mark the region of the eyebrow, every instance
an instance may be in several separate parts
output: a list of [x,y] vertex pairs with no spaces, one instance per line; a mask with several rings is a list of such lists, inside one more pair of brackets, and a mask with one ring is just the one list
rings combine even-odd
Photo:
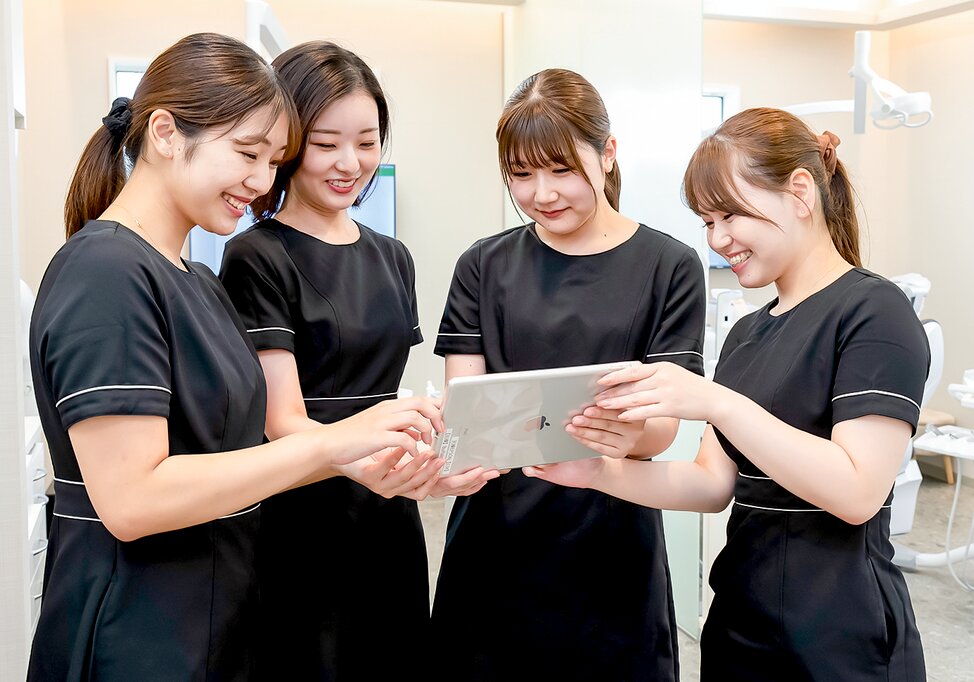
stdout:
[[270,141],[264,136],[253,135],[255,136],[236,137],[232,138],[232,141],[238,144],[245,145],[251,145],[262,144],[269,145]]
[[[313,133],[330,134],[341,134],[342,131],[331,129],[313,129],[309,132]],[[378,127],[373,127],[360,130],[358,134],[363,134],[367,133],[378,132]]]

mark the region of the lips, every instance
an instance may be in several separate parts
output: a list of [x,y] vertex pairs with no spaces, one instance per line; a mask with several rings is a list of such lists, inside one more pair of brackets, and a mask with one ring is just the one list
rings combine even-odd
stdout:
[[354,190],[358,178],[353,178],[351,179],[340,179],[326,180],[325,184],[333,191],[340,194],[348,194]]
[[222,197],[231,210],[231,212],[239,218],[243,216],[251,200],[246,198],[239,197],[225,193],[223,193]]
[[541,214],[550,220],[556,219],[568,210],[566,207],[565,208],[552,211],[540,211]]

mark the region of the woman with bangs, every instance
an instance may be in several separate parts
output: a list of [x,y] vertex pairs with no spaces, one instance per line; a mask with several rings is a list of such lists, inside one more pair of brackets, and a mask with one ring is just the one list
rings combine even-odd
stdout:
[[750,109],[731,118],[700,144],[685,173],[684,190],[689,207],[704,219],[710,246],[727,259],[745,288],[775,284],[779,297],[735,324],[723,347],[713,383],[670,363],[630,368],[605,377],[597,405],[621,412],[619,419],[637,421],[666,417],[709,421],[695,462],[632,462],[603,458],[525,469],[528,476],[562,485],[602,491],[618,498],[656,508],[716,512],[733,502],[725,547],[712,566],[711,582],[715,595],[701,638],[702,681],[741,682],[808,681],[915,682],[925,679],[923,652],[906,584],[892,560],[889,529],[892,488],[907,444],[916,427],[930,357],[925,334],[910,304],[896,285],[862,268],[852,186],[835,150],[840,141],[832,132],[817,136],[797,117],[776,109]]
[[[375,179],[389,132],[389,106],[375,74],[359,56],[331,42],[311,41],[282,52],[272,63],[296,104],[301,139],[300,154],[282,166],[269,193],[253,203],[257,224],[227,244],[220,277],[256,348],[268,385],[266,434],[271,440],[340,420],[396,395],[411,346],[423,341],[417,313],[414,261],[403,243],[353,221],[348,209],[359,204]],[[416,458],[406,457],[392,469],[364,460],[344,467],[344,475],[275,496],[263,504],[261,535],[261,678],[299,680],[379,680],[421,677],[423,660],[416,655],[426,643],[429,630],[429,579],[423,530],[416,500],[425,498],[436,483],[441,461],[431,450]],[[376,655],[377,636],[381,638],[381,655]],[[471,484],[482,474],[467,476]]]
[[264,445],[265,384],[256,353],[218,280],[206,267],[180,259],[180,250],[194,224],[217,234],[231,234],[248,203],[270,189],[277,166],[296,152],[293,102],[270,66],[241,42],[216,34],[195,34],[178,41],[151,62],[132,99],[119,98],[85,148],[70,187],[65,212],[67,242],[54,257],[42,280],[31,322],[31,364],[40,417],[54,463],[56,498],[44,577],[43,602],[31,652],[28,680],[250,680],[255,676],[254,649],[257,642],[257,535],[260,501],[276,492],[337,475],[347,464],[380,451],[375,466],[391,470],[405,452],[417,453],[416,437],[429,441],[431,420],[439,426],[438,409],[427,399],[388,402],[335,425],[322,425]]
[[[575,72],[549,68],[526,79],[509,98],[497,128],[500,166],[511,197],[532,222],[478,241],[459,258],[434,351],[446,357],[446,380],[456,376],[635,360],[652,363],[665,358],[695,373],[703,373],[701,349],[705,309],[702,266],[693,249],[619,213],[620,174],[616,162],[616,143],[603,102],[591,84]],[[471,495],[462,489],[452,513],[433,609],[434,640],[439,643],[437,678],[475,680],[678,680],[678,654],[670,584],[660,512],[591,491],[560,488],[512,470]],[[675,418],[621,421],[617,410],[590,408],[566,429],[597,454],[618,459],[652,457],[671,444],[679,424]]]

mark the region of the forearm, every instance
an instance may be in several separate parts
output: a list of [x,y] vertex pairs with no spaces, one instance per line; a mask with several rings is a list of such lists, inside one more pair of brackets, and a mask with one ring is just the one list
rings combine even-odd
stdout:
[[313,438],[308,434],[297,434],[260,446],[223,453],[172,456],[165,458],[156,466],[114,493],[117,500],[113,507],[115,514],[113,520],[103,519],[111,532],[121,540],[130,540],[157,533],[188,527],[239,511],[302,481],[319,479],[333,474],[333,467],[322,462],[321,436]]
[[652,508],[711,513],[720,511],[726,507],[731,498],[733,487],[727,485],[721,476],[709,470],[698,462],[676,461],[644,462],[604,457],[604,467],[591,487],[605,493],[624,500]]
[[892,481],[878,481],[874,470],[859,471],[846,449],[831,440],[813,435],[785,423],[749,399],[728,389],[724,389],[711,422],[739,450],[762,471],[784,488],[804,500],[850,523],[861,523],[873,516],[887,497]]
[[639,460],[650,459],[667,449],[672,443],[676,436],[679,426],[679,420],[674,418],[660,417],[646,420],[643,434],[629,454],[629,458]]

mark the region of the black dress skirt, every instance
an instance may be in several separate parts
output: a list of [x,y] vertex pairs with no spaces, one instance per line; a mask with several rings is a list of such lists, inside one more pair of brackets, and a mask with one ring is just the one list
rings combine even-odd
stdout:
[[[445,552],[434,601],[433,628],[437,651],[431,676],[445,680],[674,681],[679,679],[676,629],[660,511],[624,502],[595,491],[564,488],[513,471],[489,483],[474,496],[458,498],[450,519]],[[678,241],[642,225],[628,241],[609,251],[588,256],[566,256],[542,243],[531,224],[481,240],[463,254],[457,265],[435,350],[439,354],[482,354],[489,372],[537,369],[626,360],[656,361],[665,359],[702,374],[701,349],[705,310],[702,266],[695,252]]]
[[257,597],[255,558],[259,505],[204,524],[121,543],[106,530],[92,506],[67,431],[78,421],[105,415],[153,415],[167,418],[171,456],[249,448],[262,443],[266,387],[257,357],[217,278],[204,266],[187,262],[188,272],[180,270],[130,230],[114,222],[91,221],[54,256],[41,284],[31,323],[31,364],[40,417],[54,463],[56,496],[45,575],[44,599],[31,654],[28,679],[41,681],[110,680],[248,680],[253,674]]
[[[272,497],[262,507],[260,586],[261,597],[260,678],[270,680],[357,680],[418,679],[429,631],[429,588],[424,536],[416,502],[403,498],[386,499],[347,478],[334,478]],[[417,316],[412,259],[403,244],[360,225],[360,238],[352,244],[331,245],[274,220],[264,221],[227,243],[220,276],[257,349],[284,349],[294,354],[308,416],[324,424],[346,418],[381,401],[395,397],[411,345],[422,342]]]
[[[892,563],[893,550],[889,541],[890,496],[877,515],[862,525],[851,525],[793,495],[765,475],[717,431],[718,441],[740,469],[725,547],[713,565],[710,582],[716,594],[701,638],[702,680],[709,682],[804,682],[917,682],[925,680],[923,655],[911,603],[902,574]],[[770,313],[777,300],[738,322],[726,341],[714,380],[747,396],[786,423],[828,440],[836,423],[872,414],[903,420],[915,428],[930,356],[924,332],[908,301],[895,285],[863,269],[853,269],[791,310],[774,317]]]

